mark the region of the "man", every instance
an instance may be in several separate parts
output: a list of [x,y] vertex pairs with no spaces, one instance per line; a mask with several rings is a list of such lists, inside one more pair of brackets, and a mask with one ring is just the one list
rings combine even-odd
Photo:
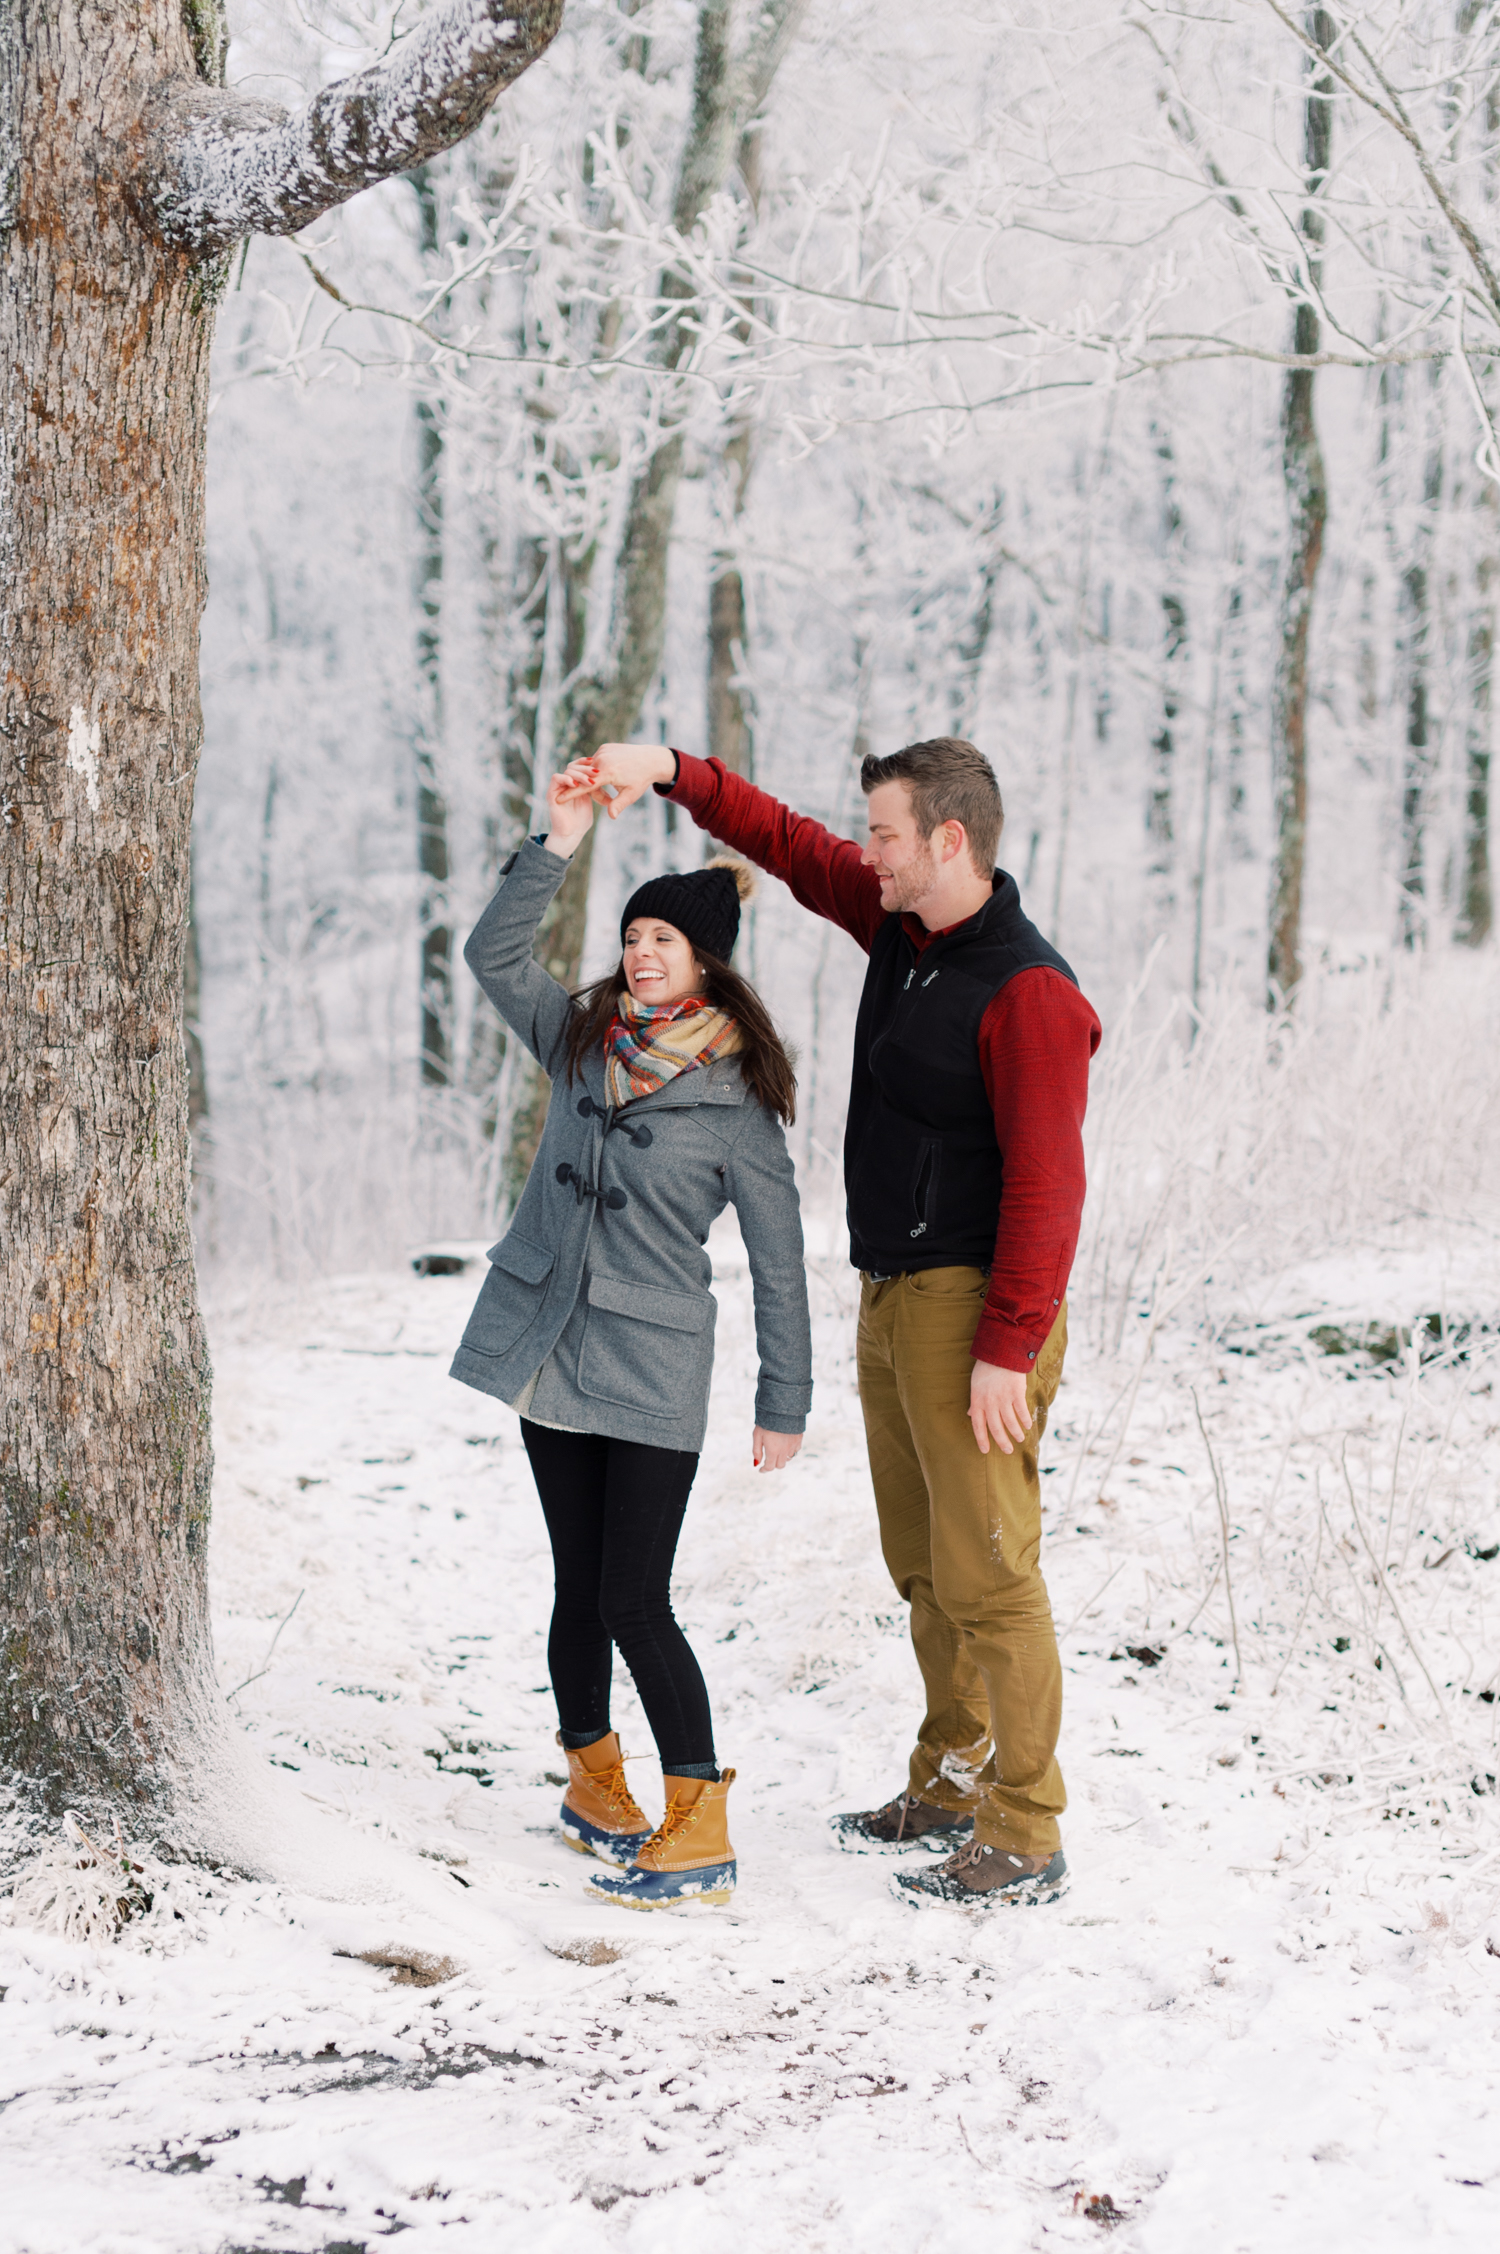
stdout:
[[1055,1900],[1067,1872],[1057,1825],[1066,1803],[1057,1757],[1062,1671],[1041,1571],[1038,1445],[1060,1379],[1066,1342],[1065,1289],[1076,1245],[1085,1186],[1081,1129],[1099,1023],[1068,966],[1022,913],[1015,880],[993,867],[1004,813],[992,767],[971,743],[942,737],[862,762],[870,842],[861,850],[723,768],[661,747],[606,746],[574,772],[617,815],[653,784],[706,830],[785,882],[801,903],[844,928],[870,956],[857,1022],[845,1164],[852,1260],[862,1273],[857,1367],[884,1557],[909,1612],[927,1702],[904,1791],[883,1807],[833,1818],[840,1843],[859,1852],[924,1844],[948,1859],[896,1874],[903,1898],[966,1903]]

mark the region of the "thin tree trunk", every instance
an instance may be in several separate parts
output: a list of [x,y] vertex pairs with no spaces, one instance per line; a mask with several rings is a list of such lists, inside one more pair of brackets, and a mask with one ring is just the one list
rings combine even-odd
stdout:
[[[1279,1008],[1300,982],[1307,815],[1307,724],[1310,633],[1315,585],[1323,549],[1328,507],[1324,464],[1314,417],[1314,370],[1294,367],[1284,377],[1282,418],[1283,470],[1291,523],[1290,551],[1281,600],[1278,653],[1272,700],[1272,772],[1274,835],[1268,953],[1269,1000]],[[1331,155],[1333,79],[1314,57],[1304,109],[1303,151],[1307,198],[1301,214],[1309,293],[1320,288],[1324,221],[1316,199],[1324,189]],[[1311,295],[1304,295],[1295,307],[1292,349],[1301,356],[1318,352],[1322,325]],[[1305,16],[1309,37],[1326,49],[1336,34],[1330,12],[1315,6]]]
[[[1493,885],[1490,855],[1490,774],[1496,627],[1496,587],[1500,577],[1500,496],[1492,479],[1480,478],[1476,499],[1480,553],[1475,572],[1475,602],[1470,618],[1466,652],[1469,684],[1469,705],[1465,734],[1465,773],[1461,897],[1455,937],[1471,948],[1484,944],[1493,929]],[[1492,228],[1500,185],[1500,83],[1490,82],[1479,112],[1482,132],[1482,192]],[[1471,30],[1485,0],[1464,0],[1459,19],[1462,32]],[[1484,387],[1486,376],[1477,373],[1476,380]]]
[[193,1823],[194,1784],[229,1728],[212,1669],[205,1568],[210,1496],[209,1371],[189,1230],[188,1070],[182,1019],[193,782],[201,734],[196,642],[203,597],[203,470],[213,312],[229,245],[248,229],[284,232],[461,137],[555,32],[560,0],[505,0],[457,0],[431,13],[389,63],[322,92],[297,120],[219,89],[223,23],[212,1],[144,0],[128,11],[85,9],[78,0],[12,0],[0,29],[0,431],[0,806],[0,1011],[7,1031],[0,1086],[0,1763],[45,1807],[116,1800],[141,1824]]
[[1428,450],[1424,470],[1422,509],[1412,555],[1402,576],[1402,601],[1406,624],[1406,720],[1400,822],[1402,864],[1398,905],[1398,930],[1403,946],[1411,950],[1425,943],[1428,925],[1426,838],[1429,795],[1435,760],[1429,693],[1431,616],[1430,555],[1442,474],[1441,442],[1435,437]]
[[1496,627],[1495,588],[1500,569],[1494,533],[1495,488],[1487,482],[1482,500],[1491,537],[1476,571],[1477,604],[1471,619],[1467,652],[1470,692],[1465,751],[1465,788],[1462,899],[1456,937],[1470,947],[1483,945],[1493,930],[1493,888],[1489,849],[1491,744]]
[[[745,699],[738,684],[745,670],[748,629],[743,577],[734,548],[726,543],[714,552],[709,596],[707,712],[707,752],[737,774],[754,779],[753,735]],[[742,424],[725,446],[721,460],[728,485],[730,524],[737,526],[745,506],[752,459],[752,435],[748,424]]]
[[1161,516],[1165,585],[1160,598],[1162,625],[1161,720],[1151,744],[1152,764],[1147,806],[1148,876],[1152,881],[1154,919],[1159,926],[1169,922],[1175,910],[1177,719],[1180,711],[1182,677],[1188,661],[1188,623],[1183,577],[1183,519],[1177,495],[1174,454],[1169,436],[1157,434],[1156,453],[1162,466]]
[[[420,394],[415,409],[418,448],[416,502],[418,540],[414,590],[418,612],[416,663],[419,704],[413,741],[419,886],[418,917],[420,956],[420,1070],[424,1084],[446,1086],[452,1075],[452,938],[448,894],[450,867],[447,806],[441,775],[444,734],[442,666],[442,610],[444,563],[444,429],[442,403]],[[438,252],[437,190],[426,166],[409,174],[419,212],[419,247],[425,262],[433,260]]]
[[[557,770],[603,742],[629,739],[661,662],[665,633],[668,568],[675,510],[684,459],[684,434],[669,424],[654,453],[632,481],[613,576],[608,658],[597,671],[574,679],[553,712],[552,759]],[[735,124],[750,99],[762,102],[806,0],[766,0],[747,67],[737,72],[730,51],[732,0],[700,0],[690,123],[675,190],[672,222],[680,236],[688,237],[726,180],[735,144]],[[537,958],[570,989],[578,983],[587,924],[594,837],[589,833],[575,853],[569,875],[541,921]],[[529,1173],[546,1113],[546,1086],[532,1086],[514,1114],[507,1150],[506,1179],[517,1189]],[[663,323],[656,362],[668,373],[678,369],[694,342],[691,326],[675,317]],[[687,303],[691,282],[675,268],[661,275],[660,293],[666,304]]]
[[1225,729],[1224,835],[1229,859],[1244,862],[1255,859],[1255,848],[1248,829],[1245,771],[1246,726],[1250,700],[1247,673],[1246,631],[1243,578],[1237,578],[1228,597],[1225,661],[1228,673],[1228,689]]
[[977,718],[982,672],[993,631],[995,596],[1003,564],[1000,537],[1004,508],[1004,495],[997,490],[973,524],[979,538],[978,583],[968,621],[954,644],[954,664],[950,694],[954,734],[965,739],[971,735]]

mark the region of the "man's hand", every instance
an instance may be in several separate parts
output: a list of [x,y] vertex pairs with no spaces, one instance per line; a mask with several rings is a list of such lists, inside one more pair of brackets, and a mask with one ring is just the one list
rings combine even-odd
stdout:
[[969,1416],[980,1452],[987,1455],[992,1436],[1003,1453],[1013,1453],[1013,1444],[1022,1441],[1033,1422],[1027,1403],[1027,1374],[976,1360],[972,1371]]
[[753,1432],[753,1462],[758,1471],[775,1471],[785,1467],[801,1449],[803,1436],[767,1430],[756,1425]]
[[557,857],[568,860],[591,828],[595,817],[595,807],[590,795],[583,794],[569,785],[570,768],[566,773],[552,776],[548,784],[546,798],[550,824],[545,848]]
[[591,757],[574,763],[567,772],[570,781],[587,776],[595,803],[603,805],[612,819],[638,800],[655,782],[671,783],[676,773],[676,758],[668,746],[604,744]]

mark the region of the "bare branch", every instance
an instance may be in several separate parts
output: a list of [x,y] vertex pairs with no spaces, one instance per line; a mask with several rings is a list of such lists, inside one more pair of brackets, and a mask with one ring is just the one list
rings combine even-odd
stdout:
[[1475,230],[1443,184],[1435,161],[1413,124],[1399,94],[1357,33],[1349,35],[1387,99],[1380,101],[1328,48],[1321,45],[1274,0],[1265,3],[1298,41],[1347,91],[1379,117],[1410,149],[1428,189],[1463,248],[1482,284],[1487,311],[1500,318],[1500,279],[1485,252]]
[[476,128],[494,102],[549,45],[561,22],[563,0],[450,0],[396,46],[386,61],[322,90],[298,116],[194,80],[172,80],[155,94],[147,111],[145,169],[130,189],[130,201],[145,227],[168,246],[201,258],[217,255],[248,233],[291,234],[381,179],[408,171],[459,142]]

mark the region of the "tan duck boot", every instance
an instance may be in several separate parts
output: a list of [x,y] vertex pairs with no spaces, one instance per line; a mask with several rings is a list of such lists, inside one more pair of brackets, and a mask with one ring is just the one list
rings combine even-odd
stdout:
[[588,1890],[625,1906],[641,1909],[727,1902],[736,1888],[737,1863],[727,1830],[727,1795],[736,1771],[724,1768],[717,1782],[663,1774],[667,1808],[661,1825],[640,1848],[630,1868],[617,1874],[591,1874]]
[[618,1735],[613,1730],[584,1748],[564,1748],[570,1781],[559,1813],[563,1837],[573,1849],[615,1864],[629,1865],[651,1836],[649,1821],[634,1799],[627,1784]]

